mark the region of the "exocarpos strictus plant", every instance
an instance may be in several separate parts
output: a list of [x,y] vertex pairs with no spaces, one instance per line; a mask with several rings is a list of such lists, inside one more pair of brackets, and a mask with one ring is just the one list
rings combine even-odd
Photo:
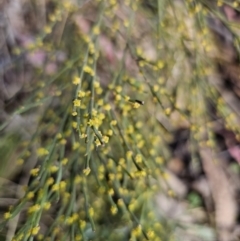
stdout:
[[[223,184],[222,189],[227,190],[223,199],[217,185],[219,154],[236,146],[240,139],[238,74],[239,46],[238,1],[196,1],[158,0],[154,1],[126,0],[50,1],[25,1],[14,5],[14,1],[2,5],[2,11],[6,17],[1,35],[5,37],[1,65],[0,118],[1,196],[1,240],[15,241],[40,240],[85,240],[137,240],[169,241],[174,240],[217,240],[224,240],[228,228],[233,228],[237,215],[237,204]],[[208,179],[213,209],[205,202],[207,217],[199,223],[189,217],[194,226],[188,227],[181,217],[190,210],[191,204],[202,206],[196,200],[205,200],[201,191],[197,193],[191,183],[201,177]],[[222,221],[219,200],[228,200],[229,219]],[[186,135],[184,142],[181,138],[183,131]],[[200,231],[193,233],[197,224]],[[221,144],[221,140],[226,140],[227,146]],[[227,77],[231,85],[225,86]],[[173,183],[176,178],[181,185]],[[238,156],[229,152],[238,161]]]

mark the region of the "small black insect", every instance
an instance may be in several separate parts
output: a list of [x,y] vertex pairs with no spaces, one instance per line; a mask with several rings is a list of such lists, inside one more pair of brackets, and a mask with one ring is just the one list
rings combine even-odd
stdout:
[[144,105],[144,101],[139,100],[135,100],[135,102],[140,103],[138,104]]
[[138,100],[137,99],[133,100],[130,99],[129,101],[133,103],[137,103],[141,105],[144,105],[144,101]]

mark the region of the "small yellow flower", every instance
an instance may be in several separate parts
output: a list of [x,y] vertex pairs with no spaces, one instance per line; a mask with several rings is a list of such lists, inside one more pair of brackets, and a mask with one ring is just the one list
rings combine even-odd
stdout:
[[31,233],[31,235],[37,235],[40,229],[40,226],[35,226],[37,227],[32,228]]
[[170,107],[165,109],[165,114],[168,115],[171,113],[171,108]]
[[[96,53],[95,52],[95,47],[93,43],[91,41],[89,44],[89,52],[92,54]],[[91,74],[93,77],[94,74],[92,70],[91,72],[88,73]]]
[[72,116],[77,116],[77,112],[75,111],[73,111],[72,114]]
[[75,142],[72,147],[73,151],[74,150],[78,149],[80,145],[79,142]]
[[47,152],[49,151],[44,148],[38,148],[37,153],[39,157],[46,155],[48,155],[49,152]]
[[112,206],[111,208],[111,212],[114,216],[118,211],[118,210],[116,206]]
[[133,107],[134,108],[136,109],[140,107],[140,104],[138,102],[134,102]]
[[80,219],[79,224],[82,230],[83,229],[86,227],[86,221],[82,220],[81,221]]
[[105,119],[105,114],[103,113],[99,113],[98,118],[101,120]]
[[51,203],[50,202],[46,202],[45,204],[44,202],[44,210],[49,210],[51,206]]
[[114,85],[113,84],[109,84],[108,87],[109,90],[113,90],[114,89]]
[[164,173],[163,171],[162,176],[165,180],[168,180],[169,178],[169,174],[165,172]]
[[124,158],[120,158],[119,161],[120,166],[121,165],[125,165],[125,161],[126,162]]
[[87,176],[90,174],[91,170],[88,166],[87,168],[83,170],[84,175]]
[[129,101],[130,99],[130,97],[128,96],[126,96],[124,97],[125,101]]
[[100,86],[100,83],[96,81],[94,83],[94,87],[97,88],[101,87]]
[[59,90],[55,92],[55,96],[61,96],[62,92]]
[[150,155],[153,156],[156,154],[156,150],[152,148],[152,149],[149,150]]
[[10,212],[6,212],[5,214],[4,212],[4,219],[7,220],[11,218],[12,214]]
[[82,133],[80,136],[81,139],[83,139],[87,137],[87,134],[86,133]]
[[90,120],[86,123],[90,126],[93,126],[94,124],[94,120],[92,119],[88,119]]
[[93,71],[91,67],[87,65],[85,66],[84,66],[83,70],[85,71],[83,72],[90,73],[88,74],[93,75]]
[[38,240],[43,240],[44,236],[43,234],[38,234],[37,239]]
[[108,111],[111,110],[111,105],[109,104],[107,104],[103,106],[104,110]]
[[161,157],[156,157],[155,161],[157,162],[155,163],[161,164],[165,163],[164,162],[163,158]]
[[170,197],[174,197],[175,195],[174,191],[171,189],[170,188],[167,192],[168,196]]
[[32,154],[28,151],[26,151],[24,155],[26,157],[28,157]]
[[101,144],[101,143],[99,139],[97,139],[96,138],[95,143],[97,147],[102,145]]
[[89,208],[89,215],[92,217],[94,214],[94,210],[91,206],[91,208]]
[[70,193],[66,192],[64,192],[63,195],[63,201],[65,204],[69,202],[70,196],[71,196]]
[[80,109],[86,110],[85,109],[88,107],[86,105],[82,103],[80,107]]
[[223,5],[223,1],[218,0],[217,2],[217,6],[220,7]]
[[141,225],[139,225],[132,231],[132,235],[136,237],[139,237],[141,234],[142,233],[142,229]]
[[78,90],[78,97],[81,98],[85,97],[86,93],[85,92],[80,90],[79,92]]
[[115,91],[116,89],[117,94],[118,93],[122,92],[122,86],[116,86]]
[[58,184],[54,184],[51,189],[52,191],[56,191],[59,190],[59,185]]
[[75,76],[74,77],[72,82],[75,86],[76,85],[80,84],[81,80],[79,77]]
[[111,189],[109,189],[108,194],[112,196],[114,195],[114,191],[111,187]]
[[153,91],[156,92],[159,90],[159,86],[158,85],[154,85],[153,87]]
[[76,107],[80,107],[81,103],[81,100],[77,99],[76,98],[73,102],[74,106]]
[[113,131],[111,129],[107,131],[107,135],[112,136],[113,135]]
[[88,64],[90,64],[90,65],[94,63],[94,59],[90,57],[88,59]]
[[143,55],[143,51],[141,47],[138,46],[136,49],[136,52],[138,56],[142,56]]
[[69,217],[66,219],[66,223],[69,225],[73,224],[74,220],[73,217]]
[[142,127],[143,125],[143,123],[139,121],[136,123],[136,128],[138,128],[138,129]]
[[121,96],[120,94],[117,94],[115,97],[117,101],[120,101],[122,97]]
[[50,26],[45,26],[44,28],[44,32],[47,34],[51,33],[52,30]]
[[17,160],[17,165],[21,166],[24,162],[25,161],[21,158]]
[[15,55],[19,55],[21,52],[22,51],[18,48],[14,48],[13,51],[13,52]]
[[126,19],[124,22],[124,26],[127,28],[129,25],[130,24],[128,20]]
[[103,99],[99,99],[97,102],[98,107],[99,106],[102,106],[104,102],[103,103]]
[[145,63],[145,61],[141,60],[140,62],[139,60],[139,65],[140,67],[144,67]]
[[157,63],[157,67],[160,69],[162,69],[164,66],[164,62],[162,61],[158,61]]
[[40,210],[40,205],[38,204],[36,204],[32,206],[28,209],[28,213],[30,214],[34,212],[36,212]]
[[47,187],[48,186],[53,184],[54,182],[54,181],[53,177],[49,177],[46,182]]
[[87,43],[89,43],[91,40],[89,36],[88,35],[84,35],[83,38],[83,40]]
[[236,1],[233,2],[233,7],[236,8],[239,6],[239,3]]
[[137,144],[137,146],[140,150],[144,145],[145,144],[144,140],[140,140]]
[[98,112],[96,111],[98,110],[94,109],[92,111],[92,116],[96,116]]
[[99,35],[100,31],[100,30],[99,26],[94,26],[92,31],[93,31],[94,36],[95,35]]
[[61,181],[59,184],[59,189],[62,191],[64,191],[67,185],[66,181]]
[[60,133],[59,132],[56,136],[57,139],[61,139],[62,138],[62,134]]
[[62,139],[60,142],[61,145],[65,145],[67,142],[67,140],[66,139]]
[[[52,232],[53,232],[54,235],[56,235],[60,233],[60,228],[59,227],[55,227]],[[50,241],[50,239],[46,240],[49,241]]]
[[127,151],[127,152],[126,154],[127,158],[131,158],[133,154],[133,152],[131,151]]
[[91,91],[89,90],[90,91],[86,91],[86,95],[87,97],[91,95]]
[[163,77],[161,77],[158,79],[158,83],[161,85],[164,84],[164,80],[165,81]]
[[77,241],[81,241],[82,239],[82,235],[76,235],[75,240]]
[[34,196],[34,192],[30,191],[31,192],[27,193],[26,198],[29,200],[33,198]]
[[134,131],[134,127],[131,125],[129,125],[126,131],[127,134],[132,134]]
[[61,161],[63,165],[66,165],[68,163],[68,159],[67,158],[63,158],[65,159],[61,159],[63,160]]
[[74,180],[75,183],[78,184],[82,181],[82,177],[79,175],[77,175]]
[[142,156],[139,154],[137,154],[136,157],[136,161],[137,163],[141,163],[142,161]]
[[75,213],[73,213],[72,217],[74,221],[77,221],[79,218],[79,214]]
[[75,130],[77,127],[77,122],[73,122],[72,125],[72,126]]
[[124,206],[124,203],[123,199],[119,198],[121,199],[118,199],[117,204],[120,206]]
[[117,121],[116,120],[112,120],[110,123],[110,125],[114,126],[117,125]]
[[35,168],[31,170],[30,173],[32,176],[37,176],[39,172],[40,169],[39,168]]
[[51,173],[54,173],[58,171],[59,167],[54,165],[50,167],[49,170]]

